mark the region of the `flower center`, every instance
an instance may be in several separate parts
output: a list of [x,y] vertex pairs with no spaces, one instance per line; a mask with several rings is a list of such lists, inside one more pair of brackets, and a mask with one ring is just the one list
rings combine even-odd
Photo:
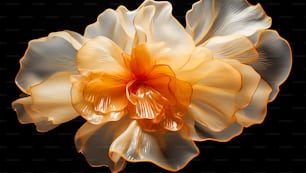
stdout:
[[82,91],[81,102],[74,103],[74,106],[80,114],[88,120],[98,116],[101,120],[110,115],[118,115],[111,113],[118,112],[127,111],[130,118],[136,120],[144,131],[154,132],[177,131],[181,129],[184,124],[182,117],[186,114],[192,93],[192,88],[189,83],[176,79],[175,73],[170,66],[163,64],[158,64],[151,55],[146,44],[140,44],[134,48],[131,55],[123,54],[124,64],[126,70],[125,74],[119,75],[114,75],[103,72],[92,72],[86,76],[80,85]]
[[178,80],[175,75],[170,66],[162,64],[156,64],[150,54],[145,44],[141,44],[134,48],[130,57],[128,57],[129,61],[129,67],[132,74],[132,78],[126,86],[126,93],[129,101],[128,108],[128,113],[131,119],[136,119],[141,127],[146,131],[161,132],[168,130],[172,131],[176,131],[181,129],[183,125],[183,121],[182,117],[186,113],[188,105],[189,105],[192,92],[192,88],[190,84],[186,82]]

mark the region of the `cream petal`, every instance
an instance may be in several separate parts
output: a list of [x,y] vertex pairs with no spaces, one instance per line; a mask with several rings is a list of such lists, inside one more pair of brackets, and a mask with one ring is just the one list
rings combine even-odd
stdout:
[[238,100],[238,95],[241,90],[242,84],[242,75],[235,68],[228,64],[224,62],[217,60],[212,60],[202,64],[197,70],[184,74],[191,77],[188,78],[193,78],[194,75],[198,77],[197,83],[193,83],[193,94],[191,99],[191,103],[189,107],[189,112],[186,114],[192,114],[193,118],[194,116],[198,122],[214,131],[220,131],[227,127],[235,121],[234,115],[237,110],[241,108],[240,102]]
[[249,4],[246,0],[238,0],[234,1],[222,0],[201,0],[193,4],[192,9],[187,12],[186,17],[186,29],[189,34],[193,37],[197,45],[199,45],[203,43],[210,38],[217,36],[222,36],[234,34],[239,34],[248,36],[253,34],[258,30],[269,28],[271,25],[271,18],[266,15],[260,4],[254,5]]
[[115,76],[118,75],[125,79],[125,75],[130,75],[127,71],[126,60],[123,51],[111,40],[105,37],[99,37],[92,39],[85,42],[83,47],[78,51],[76,59],[77,68],[81,73],[85,74],[91,71],[100,71],[107,74]]
[[118,154],[126,160],[132,162],[151,162],[165,169],[172,171],[177,171],[183,168],[188,162],[199,154],[199,150],[192,141],[184,139],[179,132],[166,132],[165,134],[153,133],[149,133],[145,132],[140,128],[135,120],[130,123],[128,128],[118,137],[114,140],[110,147],[110,152]]
[[185,116],[184,119],[186,125],[183,130],[184,132],[185,130],[184,136],[185,138],[190,139],[196,141],[205,141],[209,140],[221,142],[226,142],[239,135],[242,133],[243,129],[242,125],[236,122],[230,125],[226,128],[221,131],[216,132],[210,129],[198,122],[194,120],[194,117],[190,116]]
[[103,13],[99,15],[96,22],[88,26],[85,31],[84,37],[88,39],[92,39],[97,37],[102,36],[109,38],[109,39],[114,41],[117,45],[127,53],[130,54],[133,46],[133,43],[135,31],[133,23],[133,19],[135,15],[136,11],[131,11],[127,10],[124,6],[119,6],[116,11],[111,9],[106,9]]
[[[271,87],[273,89],[269,98],[269,102],[275,99],[279,91],[279,87],[288,77],[291,70],[292,64],[292,54],[290,46],[288,42],[279,36],[278,32],[271,30],[267,30],[256,34],[252,39],[257,41],[256,44],[256,48],[259,53],[259,57],[257,61],[249,64],[258,72],[261,76]],[[258,35],[257,39],[253,38]]]
[[71,98],[70,94],[71,84],[70,77],[72,73],[68,72],[60,72],[55,74],[46,80],[39,84],[30,88],[32,100],[32,109],[38,112],[43,116],[47,117],[48,121],[52,121],[55,124],[60,124],[71,120],[78,116],[78,113],[74,109],[71,102]]
[[40,113],[35,110],[32,109],[32,98],[31,96],[23,98],[19,99],[18,99],[12,103],[12,105],[13,109],[17,112],[17,116],[20,123],[25,124],[35,123],[37,131],[42,132],[46,132],[51,130],[59,126],[59,124],[55,124],[50,120],[49,120],[47,116]]
[[269,98],[270,94],[272,90],[270,87],[265,81],[261,80],[261,81],[249,105],[245,108],[241,110],[236,113],[237,121],[240,124],[245,127],[248,127],[254,124],[258,124],[261,123],[264,119],[266,115],[267,111],[267,105]]
[[19,88],[25,93],[29,94],[29,87],[39,83],[52,75],[57,72],[66,71],[73,72],[77,72],[75,64],[75,56],[78,48],[79,48],[81,36],[78,34],[71,31],[50,33],[48,37],[46,37],[30,41],[27,49],[24,56],[20,61],[21,68],[19,72],[16,77],[16,83]]
[[165,1],[160,2],[148,0],[143,3],[137,10],[137,14],[135,15],[134,22],[136,32],[136,36],[134,44],[136,45],[140,43],[162,43],[165,45],[162,47],[168,47],[167,51],[150,51],[155,53],[154,57],[158,64],[168,64],[174,70],[180,67],[185,64],[194,48],[194,43],[191,37],[187,34],[185,30],[182,26],[172,15],[172,7],[170,3]]
[[105,122],[99,125],[95,125],[88,122],[86,123],[80,128],[75,136],[75,143],[77,150],[83,154],[86,158],[89,164],[94,167],[98,167],[105,166],[109,167],[112,172],[119,172],[124,168],[126,163],[124,159],[119,157],[115,154],[110,154],[109,149],[115,138],[116,138],[126,129],[129,122],[127,117],[118,121],[110,122]]
[[240,105],[240,108],[242,108],[248,105],[250,102],[261,80],[261,78],[259,74],[251,67],[247,65],[241,63],[236,60],[231,60],[225,59],[224,61],[233,66],[236,70],[240,72],[242,79],[241,77],[242,86],[239,92],[238,94],[237,92],[237,98],[236,102]]
[[246,63],[255,61],[258,57],[258,53],[257,52],[254,44],[247,37],[240,35],[232,35],[228,36],[217,36],[210,39],[203,44],[203,46],[209,49],[213,53],[214,57],[219,58],[234,59],[238,60],[242,63]]

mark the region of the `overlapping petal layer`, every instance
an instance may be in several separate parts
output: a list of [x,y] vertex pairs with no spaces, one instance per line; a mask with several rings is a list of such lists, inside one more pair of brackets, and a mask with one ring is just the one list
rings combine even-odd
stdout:
[[29,96],[15,101],[12,105],[17,112],[20,123],[34,123],[39,131],[46,132],[80,115],[87,121],[76,134],[75,141],[78,151],[84,154],[89,164],[94,167],[108,166],[112,172],[120,172],[127,162],[151,162],[170,171],[179,171],[200,152],[192,141],[227,141],[240,134],[244,128],[263,122],[267,109],[267,103],[275,98],[281,85],[289,75],[292,63],[290,45],[276,31],[266,30],[271,24],[271,20],[264,12],[260,5],[252,5],[244,0],[229,1],[225,0],[199,0],[186,15],[186,30],[172,15],[172,7],[169,2],[163,1],[145,0],[137,9],[130,11],[121,5],[115,10],[108,9],[99,16],[96,22],[86,27],[84,37],[71,31],[55,32],[44,38],[31,41],[27,50],[21,61],[21,69],[16,78],[16,84]]

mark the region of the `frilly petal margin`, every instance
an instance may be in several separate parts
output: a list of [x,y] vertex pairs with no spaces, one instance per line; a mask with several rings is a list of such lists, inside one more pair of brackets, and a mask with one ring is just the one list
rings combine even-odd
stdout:
[[129,124],[130,120],[126,117],[120,120],[116,121],[111,121],[103,123],[104,124],[95,125],[88,122],[86,123],[80,128],[75,136],[75,143],[77,150],[83,154],[87,160],[90,165],[94,167],[100,167],[105,166],[109,167],[112,172],[118,172],[125,168],[126,161],[122,158],[115,154],[110,154],[109,150],[110,146],[117,137],[122,134]]
[[32,104],[32,98],[30,97],[24,97],[26,98],[21,98],[13,102],[12,105],[13,109],[17,112],[17,117],[20,123],[23,124],[29,124],[34,123],[38,132],[46,132],[51,130],[59,126],[59,124],[55,124],[50,121],[47,116],[43,115],[36,111],[31,108]]
[[265,118],[267,111],[267,105],[269,98],[270,94],[272,90],[268,84],[263,80],[261,80],[248,106],[243,109],[238,111],[235,115],[238,123],[245,127],[248,127],[254,124],[258,124],[262,122]]
[[291,48],[288,42],[279,35],[277,31],[271,30],[265,30],[252,35],[251,39],[255,44],[257,50],[259,54],[258,60],[248,64],[256,70],[267,83],[271,86],[272,90],[271,94],[269,98],[269,102],[273,101],[276,97],[279,91],[280,86],[288,77],[291,70],[292,64],[292,55]]
[[112,40],[127,53],[131,53],[131,52],[133,45],[134,38],[133,38],[135,34],[135,29],[133,25],[133,21],[136,11],[137,10],[131,11],[130,11],[123,6],[119,6],[116,10],[108,9],[99,15],[96,22],[90,25],[89,24],[85,30],[85,32],[84,37],[87,39],[91,39],[95,38],[99,36],[103,36],[108,38]]
[[70,72],[77,72],[75,61],[75,56],[77,51],[81,46],[81,42],[82,36],[77,33],[70,31],[63,31],[51,33],[46,37],[30,41],[27,49],[24,55],[20,61],[21,68],[16,77],[15,81],[17,86],[25,93],[29,94],[29,87],[37,84],[43,81],[55,73],[63,71]]
[[250,36],[258,30],[269,28],[271,25],[271,18],[266,15],[260,4],[252,5],[245,0],[238,0],[234,1],[224,0],[201,0],[193,4],[191,11],[190,9],[186,15],[186,29],[189,34],[194,38],[196,45],[200,45],[210,38],[217,36],[222,36],[234,34]]
[[78,116],[78,114],[73,108],[71,103],[70,94],[70,90],[71,86],[70,77],[71,73],[67,72],[60,72],[55,74],[46,80],[39,84],[33,86],[29,89],[31,96],[23,98],[17,100],[12,103],[13,108],[17,113],[19,121],[24,124],[33,123],[37,126],[37,130],[43,132],[48,131],[63,123],[71,120]]
[[193,141],[184,139],[180,132],[166,132],[165,134],[144,132],[138,125],[136,120],[133,120],[124,132],[114,140],[110,147],[110,154],[116,154],[130,162],[151,162],[167,170],[172,171],[177,171],[183,168],[190,161],[200,153]]

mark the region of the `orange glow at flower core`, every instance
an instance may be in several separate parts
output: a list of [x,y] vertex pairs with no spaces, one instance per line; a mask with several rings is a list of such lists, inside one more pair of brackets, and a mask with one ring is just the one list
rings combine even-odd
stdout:
[[[189,83],[176,79],[176,77],[170,66],[162,64],[156,64],[153,59],[145,44],[140,44],[134,48],[131,55],[122,54],[127,74],[117,76],[103,73],[93,74],[93,73],[88,76],[90,78],[83,90],[84,101],[92,105],[96,113],[101,115],[109,113],[127,110],[129,117],[138,121],[138,123],[143,130],[153,132],[178,131],[183,127],[184,123],[182,117],[186,114],[188,105],[190,104],[192,93],[192,87]],[[129,76],[128,78],[124,78],[121,76]]]

